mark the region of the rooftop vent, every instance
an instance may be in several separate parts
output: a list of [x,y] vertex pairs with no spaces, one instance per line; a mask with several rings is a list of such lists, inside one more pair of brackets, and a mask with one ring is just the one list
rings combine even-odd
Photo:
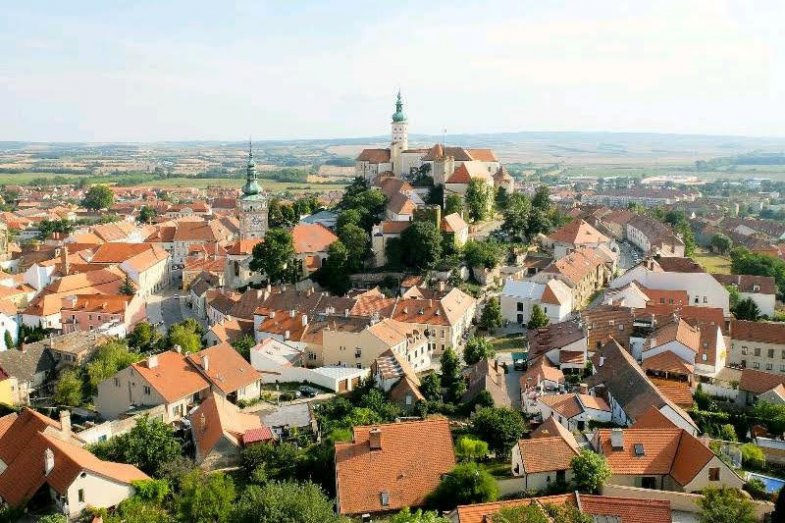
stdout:
[[635,444],[634,445],[634,452],[636,457],[640,457],[645,456],[645,452],[644,445],[641,443],[637,443]]
[[623,430],[619,428],[611,429],[611,446],[613,450],[624,450],[624,437]]
[[374,428],[369,431],[369,442],[370,450],[382,450],[382,430],[378,428]]

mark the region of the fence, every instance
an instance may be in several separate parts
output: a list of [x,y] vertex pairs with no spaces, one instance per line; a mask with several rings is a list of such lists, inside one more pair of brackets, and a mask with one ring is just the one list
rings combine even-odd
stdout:
[[[672,511],[679,511],[697,514],[701,511],[697,501],[703,497],[700,495],[680,492],[646,489],[608,484],[602,487],[602,495],[616,497],[638,499],[643,499],[666,500],[670,502]],[[762,501],[752,501],[758,521],[764,521],[765,515],[773,511],[774,507],[773,503]]]

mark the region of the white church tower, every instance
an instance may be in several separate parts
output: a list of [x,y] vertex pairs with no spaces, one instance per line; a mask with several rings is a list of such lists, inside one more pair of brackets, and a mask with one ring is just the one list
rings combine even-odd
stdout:
[[403,104],[400,91],[399,89],[395,106],[396,110],[392,117],[391,127],[392,133],[391,156],[391,160],[393,172],[397,177],[407,173],[402,172],[401,152],[408,149],[408,122],[403,110]]

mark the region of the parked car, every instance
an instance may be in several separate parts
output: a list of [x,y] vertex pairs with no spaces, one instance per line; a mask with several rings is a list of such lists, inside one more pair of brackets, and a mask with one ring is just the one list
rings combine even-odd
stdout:
[[308,386],[303,386],[298,389],[299,394],[303,396],[303,397],[312,398],[318,395],[319,391],[316,389],[312,387]]

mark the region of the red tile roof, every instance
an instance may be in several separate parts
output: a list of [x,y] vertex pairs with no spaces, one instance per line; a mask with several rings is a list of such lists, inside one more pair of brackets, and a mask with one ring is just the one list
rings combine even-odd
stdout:
[[[225,394],[229,394],[241,388],[252,384],[261,379],[261,374],[249,363],[227,342],[205,349],[195,354],[187,355],[188,360],[198,369],[200,373]],[[205,369],[205,359],[207,359],[207,368]]]
[[[439,484],[443,474],[450,472],[455,466],[455,458],[449,425],[447,419],[430,419],[419,421],[410,421],[372,426],[355,426],[353,441],[335,444],[337,502],[340,514],[354,514],[399,510],[405,507],[415,507],[423,505],[427,497]],[[380,449],[372,449],[370,443],[371,431],[380,438]],[[382,493],[388,501],[387,505],[382,504]]]
[[173,351],[157,354],[157,365],[150,367],[150,358],[141,362],[135,363],[132,367],[168,402],[173,402],[185,397],[193,395],[209,388],[210,384],[193,365],[188,362],[186,356]]
[[785,345],[785,323],[780,323],[758,322],[743,320],[733,320],[731,323],[731,339],[736,340],[783,345]]
[[297,223],[292,231],[292,235],[295,251],[299,254],[326,252],[331,244],[338,240],[338,237],[328,228],[320,224]]

